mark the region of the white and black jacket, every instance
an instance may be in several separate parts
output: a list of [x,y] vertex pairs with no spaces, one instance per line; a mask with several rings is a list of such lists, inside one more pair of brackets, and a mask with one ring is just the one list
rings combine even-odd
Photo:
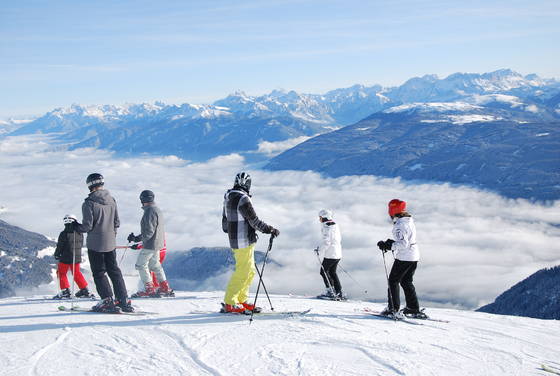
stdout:
[[319,251],[324,258],[331,259],[342,259],[341,234],[338,225],[333,221],[327,221],[321,223],[322,242],[319,247]]
[[392,232],[394,239],[391,250],[394,251],[395,258],[402,261],[419,261],[420,255],[419,248],[416,242],[416,229],[413,218],[409,215],[407,216],[399,217],[395,218]]
[[269,234],[273,228],[259,219],[256,214],[249,195],[242,189],[235,189],[228,190],[224,196],[222,223],[222,228],[224,232],[228,233],[230,245],[231,249],[238,249],[245,248],[257,241],[257,236],[255,230]]

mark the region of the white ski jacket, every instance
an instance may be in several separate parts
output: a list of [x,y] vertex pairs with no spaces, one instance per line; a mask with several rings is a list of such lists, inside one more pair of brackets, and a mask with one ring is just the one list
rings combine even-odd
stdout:
[[413,218],[411,217],[400,217],[395,220],[392,232],[395,241],[393,244],[391,250],[394,251],[395,258],[402,261],[419,261],[420,255],[419,248],[416,242],[416,230]]
[[334,259],[342,259],[341,236],[340,231],[338,225],[333,221],[322,222],[321,224],[322,242],[319,247],[319,251],[323,258]]

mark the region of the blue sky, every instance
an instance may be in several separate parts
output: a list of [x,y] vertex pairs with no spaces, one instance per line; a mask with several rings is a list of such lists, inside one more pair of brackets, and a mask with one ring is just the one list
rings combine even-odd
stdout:
[[510,68],[523,74],[536,73],[544,77],[560,77],[560,0],[516,1],[403,1],[259,0],[215,1],[12,1],[0,3],[0,118],[41,114],[54,108],[73,104],[115,104],[161,100],[170,103],[208,103],[237,90],[256,95],[280,88],[310,93],[318,93],[355,84],[399,85],[410,77],[434,73],[442,77],[455,72],[486,72],[502,68]]

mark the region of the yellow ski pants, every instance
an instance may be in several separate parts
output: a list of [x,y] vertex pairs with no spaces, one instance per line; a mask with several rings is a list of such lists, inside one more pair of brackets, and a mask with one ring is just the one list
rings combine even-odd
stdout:
[[233,305],[247,301],[249,289],[255,274],[254,251],[256,243],[254,243],[245,248],[239,249],[233,249],[235,261],[235,269],[227,286],[224,300],[226,304]]

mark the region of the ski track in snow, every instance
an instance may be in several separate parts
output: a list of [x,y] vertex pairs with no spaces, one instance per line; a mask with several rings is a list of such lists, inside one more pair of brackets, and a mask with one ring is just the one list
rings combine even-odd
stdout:
[[[156,313],[142,316],[98,314],[79,312],[59,312],[56,308],[61,302],[31,302],[21,298],[0,299],[0,376],[37,375],[104,375],[207,375],[218,376],[234,374],[283,375],[417,375],[421,376],[458,375],[546,375],[540,364],[559,366],[560,350],[556,340],[560,335],[560,322],[444,309],[426,309],[435,318],[448,319],[450,323],[424,321],[419,326],[377,318],[361,311],[366,307],[379,310],[382,305],[357,301],[339,302],[324,301],[292,296],[272,296],[276,311],[312,309],[310,313],[300,316],[257,315],[251,325],[247,316],[224,315],[217,312],[223,294],[219,292],[194,293],[178,292],[178,298],[165,300],[135,300],[134,304],[144,310]],[[92,306],[95,302],[83,302],[81,306]]]
[[53,343],[44,347],[33,354],[29,360],[31,364],[31,369],[28,375],[36,375],[40,376],[42,375],[37,369],[40,361],[50,349],[58,345],[61,345],[65,339],[71,332],[71,328],[65,328],[65,332],[60,335]]

